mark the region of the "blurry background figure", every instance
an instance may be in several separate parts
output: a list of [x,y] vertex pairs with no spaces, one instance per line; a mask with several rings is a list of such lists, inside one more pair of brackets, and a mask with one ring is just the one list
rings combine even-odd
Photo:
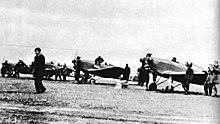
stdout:
[[61,77],[62,69],[61,71],[62,67],[60,64],[61,63],[58,63],[56,68],[55,69],[55,79],[56,81],[58,77],[59,78],[61,82],[62,79]]
[[180,62],[177,62],[176,57],[173,57],[171,61],[178,63]]
[[219,78],[220,70],[219,65],[217,61],[215,61],[213,67],[213,81],[212,85],[213,83],[212,87],[214,91],[214,95],[212,96],[217,96],[217,89],[216,84],[219,84]]
[[129,67],[127,63],[126,66],[124,69],[125,71],[123,75],[123,79],[127,81],[128,82],[129,81],[129,77],[130,73],[131,72]]
[[182,84],[184,91],[185,89],[185,94],[187,95],[188,94],[189,86],[190,82],[192,81],[194,72],[192,68],[192,63],[188,64],[190,63],[186,62],[187,70],[186,71],[184,80]]
[[3,78],[4,76],[5,78],[5,74],[8,67],[8,61],[6,59],[2,64],[1,73]]
[[67,67],[65,63],[64,64],[62,70],[63,81],[66,81],[66,77],[68,72],[67,71]]
[[138,75],[138,85],[140,85],[141,87],[145,84],[143,83],[146,83],[146,91],[148,89],[149,77],[149,70],[144,67],[142,67],[138,69],[139,74]]
[[80,72],[82,68],[82,61],[79,59],[82,57],[77,56],[77,58],[71,62],[74,64],[75,74],[75,81],[76,79],[77,83],[81,83],[80,79],[79,81],[80,76]]
[[105,61],[104,60],[101,56],[98,56],[95,60],[95,65],[101,66],[100,65],[101,63]]
[[204,83],[204,87],[205,95],[207,95],[211,96],[212,95],[212,91],[213,79],[214,75],[213,77],[213,69],[211,63],[210,66],[208,68],[208,75],[206,81]]

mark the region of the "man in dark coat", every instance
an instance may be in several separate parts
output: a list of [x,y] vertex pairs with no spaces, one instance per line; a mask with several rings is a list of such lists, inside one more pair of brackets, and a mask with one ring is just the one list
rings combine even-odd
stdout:
[[74,69],[76,70],[75,73],[75,80],[78,82],[76,83],[81,83],[80,79],[79,81],[80,76],[80,72],[82,69],[82,61],[81,61],[79,56],[77,56],[77,58],[71,62],[74,64]]
[[192,63],[189,64],[187,61],[186,66],[188,67],[186,71],[185,76],[183,83],[183,85],[182,85],[185,91],[186,96],[188,94],[189,86],[190,82],[192,81],[194,72],[192,68]]
[[208,66],[208,75],[206,81],[204,83],[204,87],[205,95],[207,95],[211,96],[212,95],[212,91],[213,77],[213,69],[211,63],[209,68]]
[[98,56],[95,60],[95,65],[99,65],[100,66],[103,61],[104,63],[104,59],[100,56]]
[[41,49],[39,48],[35,48],[35,50],[34,50],[36,55],[34,59],[34,62],[32,63],[33,71],[33,75],[35,78],[35,85],[36,93],[44,93],[46,89],[43,85],[42,82],[43,77],[45,73],[45,59],[44,55],[41,54]]
[[66,77],[68,72],[67,70],[68,70],[66,65],[65,62],[62,69],[63,81],[66,81]]
[[219,78],[220,70],[219,65],[217,61],[215,61],[213,67],[213,80],[212,87],[214,91],[214,95],[212,95],[216,97],[217,95],[217,89],[216,84],[219,84]]
[[127,81],[129,80],[130,70],[129,66],[128,65],[127,63],[126,66],[124,69],[125,71],[123,75],[123,79]]
[[2,66],[1,71],[2,77],[5,77],[6,69],[7,69],[8,61],[6,59],[4,63],[2,63]]

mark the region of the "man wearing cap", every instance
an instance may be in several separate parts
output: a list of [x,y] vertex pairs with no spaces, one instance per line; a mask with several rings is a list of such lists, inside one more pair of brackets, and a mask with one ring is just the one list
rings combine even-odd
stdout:
[[38,48],[34,48],[36,49],[34,50],[36,55],[34,58],[34,62],[32,63],[33,71],[33,75],[35,78],[35,85],[36,93],[44,93],[46,89],[43,85],[42,82],[43,77],[45,72],[45,59],[44,55],[41,54],[41,50],[38,46]]
[[80,71],[82,68],[82,61],[79,59],[82,57],[77,56],[77,58],[71,62],[74,64],[74,69],[76,70],[75,73],[75,79],[77,82],[78,83],[82,83],[79,81],[80,75]]
[[182,85],[185,91],[186,96],[188,94],[189,86],[190,82],[192,81],[194,72],[192,68],[192,63],[188,64],[190,63],[186,62],[187,70],[186,71],[184,80]]

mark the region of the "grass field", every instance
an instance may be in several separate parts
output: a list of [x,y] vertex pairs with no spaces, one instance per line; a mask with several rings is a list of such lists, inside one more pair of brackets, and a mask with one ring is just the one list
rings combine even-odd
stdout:
[[[189,95],[184,95],[180,86],[175,93],[163,93],[159,91],[145,91],[145,88],[134,85],[129,85],[128,89],[115,89],[114,85],[101,85],[79,84],[75,84],[74,81],[42,81],[47,89],[46,93],[42,94],[35,94],[34,81],[29,78],[25,79],[5,78],[0,77],[0,122],[3,123],[52,123],[50,124],[59,123],[106,123],[151,123],[198,123],[219,124],[220,122],[219,116],[220,112],[219,110],[220,100],[218,97],[203,96],[203,87],[201,86],[191,85],[190,90],[191,91]],[[103,83],[106,80],[99,80]]]

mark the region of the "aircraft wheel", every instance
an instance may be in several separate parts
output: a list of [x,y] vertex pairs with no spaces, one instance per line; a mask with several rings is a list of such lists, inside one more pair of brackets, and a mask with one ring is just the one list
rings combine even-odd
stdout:
[[95,84],[96,82],[96,80],[92,78],[92,79],[89,80],[90,85],[91,84]]
[[157,88],[157,87],[156,83],[151,83],[149,87],[150,92],[151,91],[155,91]]

